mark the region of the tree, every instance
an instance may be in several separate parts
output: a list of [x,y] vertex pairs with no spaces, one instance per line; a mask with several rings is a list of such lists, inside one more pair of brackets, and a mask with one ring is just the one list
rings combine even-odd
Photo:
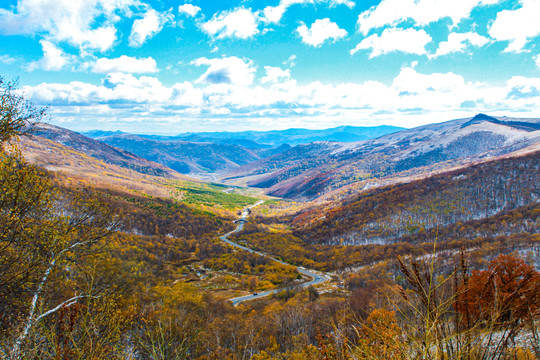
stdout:
[[10,358],[17,359],[21,357],[26,340],[42,320],[61,310],[78,303],[80,299],[97,297],[101,294],[85,291],[66,279],[75,277],[77,261],[101,239],[113,231],[115,223],[111,209],[104,203],[93,198],[92,194],[83,191],[71,192],[66,189],[61,190],[46,171],[27,163],[15,145],[6,150],[7,143],[26,132],[32,124],[42,119],[44,111],[36,108],[17,92],[15,81],[7,83],[0,77],[0,139],[1,143],[0,158],[0,335],[4,344],[0,344],[0,351]]
[[498,324],[507,323],[511,321],[519,322],[538,314],[540,310],[540,273],[521,259],[508,255],[500,255],[491,261],[487,270],[474,271],[469,278],[467,284],[462,287],[457,305],[458,309],[469,321],[469,325],[484,321],[494,322]]
[[29,131],[34,123],[40,122],[43,118],[45,114],[45,109],[41,109],[37,108],[20,94],[18,90],[18,85],[17,81],[6,82],[4,78],[0,76],[0,143],[3,144],[15,136],[23,134]]
[[394,312],[384,309],[375,309],[370,314],[363,325],[358,331],[358,335],[359,339],[357,344],[353,346],[353,351],[362,359],[405,359],[404,352],[403,332],[399,325]]

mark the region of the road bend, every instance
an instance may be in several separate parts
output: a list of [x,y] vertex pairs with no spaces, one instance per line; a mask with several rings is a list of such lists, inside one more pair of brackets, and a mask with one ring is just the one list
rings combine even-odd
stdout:
[[[297,271],[302,274],[312,278],[312,280],[304,283],[282,288],[260,292],[240,297],[233,298],[228,300],[235,306],[244,301],[251,300],[267,296],[284,290],[288,290],[300,287],[303,288],[313,285],[317,285],[323,283],[327,279],[323,276],[312,272],[302,267],[296,267]],[[240,219],[236,220],[237,225],[236,229],[228,233],[221,236],[220,239],[224,242],[232,246],[245,251],[269,258],[284,265],[294,266],[261,252],[249,248],[234,242],[228,239],[229,236],[235,233],[242,231],[247,218],[251,211],[251,209],[264,203],[264,200],[260,200],[243,210]]]

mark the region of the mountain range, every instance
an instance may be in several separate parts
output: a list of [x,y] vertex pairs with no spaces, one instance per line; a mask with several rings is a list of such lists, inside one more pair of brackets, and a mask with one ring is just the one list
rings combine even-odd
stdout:
[[47,148],[47,143],[38,139],[47,139],[65,146],[74,149],[99,160],[144,174],[176,178],[181,175],[170,168],[159,163],[153,162],[117,147],[110,146],[104,143],[64,128],[45,123],[40,123],[33,126],[31,136],[35,142],[40,142],[42,147]]
[[336,128],[321,130],[295,129],[276,131],[219,132],[193,133],[187,133],[174,136],[144,135],[137,135],[120,132],[115,132],[95,130],[84,134],[109,145],[125,150],[144,158],[164,165],[180,173],[203,177],[207,174],[223,174],[242,166],[259,160],[264,159],[288,150],[294,145],[308,143],[319,140],[346,141],[357,141],[363,139],[369,139],[403,129],[390,126],[362,127],[342,126]]
[[[287,145],[294,146],[319,141],[351,142],[372,139],[380,136],[399,131],[405,129],[401,127],[383,125],[371,127],[341,126],[333,128],[318,130],[296,128],[283,130],[259,131],[225,132],[206,132],[196,133],[190,132],[179,134],[175,136],[145,135],[139,135],[140,137],[153,140],[164,141],[172,141],[179,140],[193,142],[208,142],[220,144],[236,144],[251,149],[278,147],[282,145]],[[119,131],[108,131],[95,130],[91,131],[83,132],[84,135],[94,138],[100,138],[125,134]]]
[[[288,198],[309,200],[321,197],[346,195],[366,188],[423,177],[437,172],[483,161],[524,149],[537,147],[540,142],[540,119],[526,119],[498,117],[479,114],[473,117],[455,120],[397,131],[400,128],[388,127],[363,128],[343,127],[324,130],[293,129],[281,131],[257,132],[184,134],[170,137],[98,131],[87,132],[95,139],[52,125],[44,124],[35,127],[34,136],[55,141],[106,162],[143,173],[167,177],[180,176],[180,173],[235,185],[245,185],[261,188],[270,195]],[[327,141],[302,142],[322,138],[345,139],[347,133],[350,138],[361,136],[373,138],[367,140],[347,142]]]
[[401,131],[365,141],[348,143],[326,142],[318,142],[298,146],[276,155],[242,167],[229,174],[224,180],[244,182],[248,185],[267,189],[267,193],[275,196],[311,199],[354,183],[364,186],[370,186],[374,179],[380,181],[400,177],[422,176],[440,170],[468,164],[506,154],[531,146],[538,145],[540,140],[539,119],[494,118],[483,114],[479,114],[474,117],[438,123]]

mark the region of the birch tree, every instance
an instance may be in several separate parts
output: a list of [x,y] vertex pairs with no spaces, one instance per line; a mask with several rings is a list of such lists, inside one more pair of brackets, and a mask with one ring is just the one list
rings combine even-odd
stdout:
[[105,204],[82,192],[59,191],[50,174],[26,162],[16,147],[16,138],[26,132],[34,122],[40,121],[44,114],[43,110],[37,109],[19,94],[13,81],[8,83],[0,79],[0,197],[0,358],[17,359],[24,357],[25,342],[39,323],[58,311],[78,303],[81,299],[101,295],[70,288],[70,281],[58,281],[58,279],[68,279],[84,253],[92,250],[95,244],[113,230],[115,223],[111,211]]

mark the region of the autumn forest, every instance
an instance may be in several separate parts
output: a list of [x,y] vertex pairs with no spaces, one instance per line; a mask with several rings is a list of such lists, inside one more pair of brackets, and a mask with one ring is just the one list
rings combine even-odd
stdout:
[[[453,138],[437,150],[412,129],[362,142],[355,150],[336,141],[259,150],[243,148],[254,160],[214,179],[196,178],[172,169],[204,168],[204,163],[194,161],[209,151],[220,161],[218,145],[207,151],[204,141],[191,146],[198,152],[174,159],[170,158],[183,144],[155,139],[161,150],[144,149],[146,157],[121,148],[128,137],[100,141],[47,124],[46,110],[34,106],[18,90],[18,83],[1,78],[0,111],[0,359],[288,359],[293,360],[330,359],[540,359],[540,156],[538,119],[508,121],[483,115],[434,127],[430,136]],[[142,146],[129,144],[133,152]]]

